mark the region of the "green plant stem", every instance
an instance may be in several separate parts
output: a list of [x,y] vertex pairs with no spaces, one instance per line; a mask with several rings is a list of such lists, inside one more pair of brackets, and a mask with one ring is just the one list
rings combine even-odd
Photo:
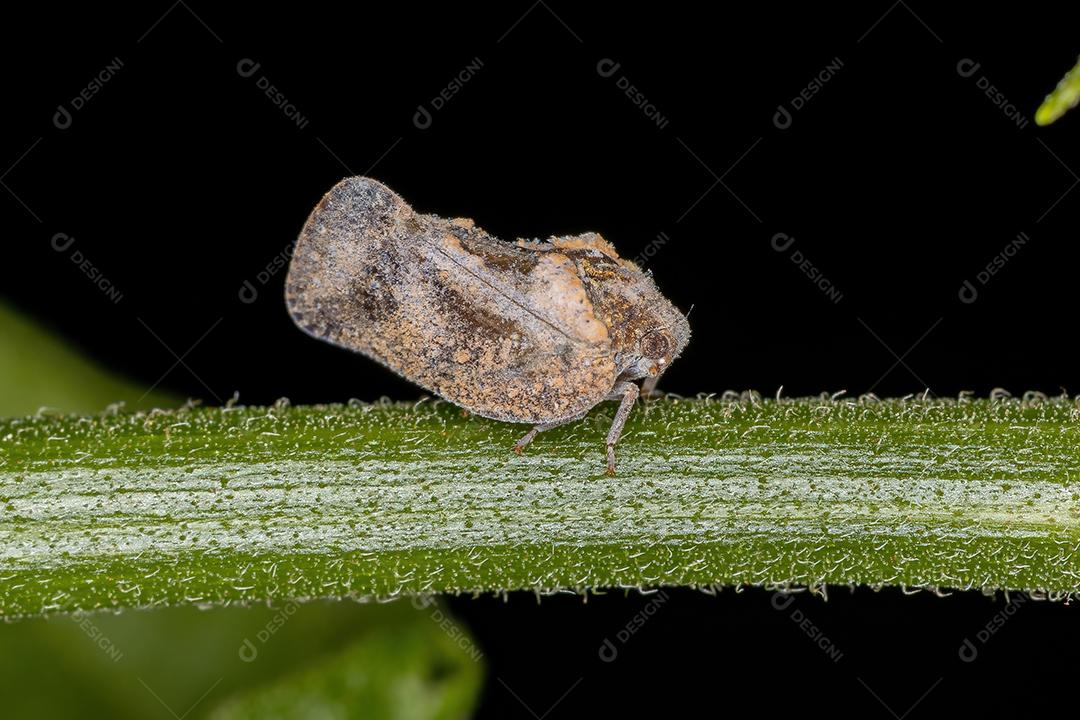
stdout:
[[604,476],[603,439],[612,409],[598,410],[581,422],[540,435],[521,458],[509,450],[524,428],[471,417],[444,403],[178,410],[88,417],[44,416],[0,421],[0,616],[22,616],[54,611],[335,597],[389,597],[410,593],[577,589],[658,586],[867,584],[944,588],[1020,589],[1064,596],[1080,589],[1080,428],[1076,406],[1066,398],[1022,400],[759,400],[652,400],[635,409],[618,449],[618,476]]

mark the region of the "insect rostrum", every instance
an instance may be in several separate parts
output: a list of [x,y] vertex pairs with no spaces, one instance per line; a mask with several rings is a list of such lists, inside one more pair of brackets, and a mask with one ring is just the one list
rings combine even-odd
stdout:
[[338,182],[313,210],[298,239],[286,279],[286,303],[296,324],[312,336],[368,356],[428,390],[482,417],[535,425],[513,448],[519,453],[539,432],[581,418],[600,401],[621,401],[607,439],[607,470],[614,473],[614,447],[641,387],[648,391],[690,340],[688,320],[659,291],[651,277],[617,254],[613,246],[596,233],[510,243],[493,237],[464,218],[448,219],[417,213],[394,192],[371,178],[353,177]]

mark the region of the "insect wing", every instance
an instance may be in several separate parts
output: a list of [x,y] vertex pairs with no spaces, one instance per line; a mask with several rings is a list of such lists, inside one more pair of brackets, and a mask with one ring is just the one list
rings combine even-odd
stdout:
[[526,250],[498,240],[465,222],[415,214],[401,198],[380,183],[364,178],[349,178],[331,190],[308,219],[296,247],[286,283],[287,304],[294,319],[309,334],[339,346],[364,353],[426,389],[480,415],[506,421],[544,423],[580,416],[603,398],[611,388],[616,373],[605,326],[595,318],[573,262],[561,253]]

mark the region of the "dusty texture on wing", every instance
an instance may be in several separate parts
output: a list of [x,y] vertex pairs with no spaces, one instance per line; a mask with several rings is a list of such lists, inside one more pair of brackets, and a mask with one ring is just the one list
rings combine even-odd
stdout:
[[596,317],[578,263],[554,243],[541,250],[523,247],[495,239],[466,219],[445,219],[416,213],[398,196],[379,182],[359,177],[343,180],[324,197],[307,221],[298,241],[286,281],[286,300],[293,319],[310,335],[369,356],[423,387],[479,415],[505,421],[537,423],[578,417],[602,399],[615,382],[616,371],[608,325]]

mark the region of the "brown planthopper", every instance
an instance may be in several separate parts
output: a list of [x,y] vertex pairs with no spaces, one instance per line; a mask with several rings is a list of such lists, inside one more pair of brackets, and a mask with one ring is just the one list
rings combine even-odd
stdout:
[[463,218],[448,219],[416,213],[402,198],[382,184],[365,176],[342,179],[318,204],[302,229],[288,271],[285,302],[297,326],[316,338],[365,354],[424,388],[482,417],[535,426],[513,446],[519,454],[537,433],[584,417],[593,406],[608,399],[621,401],[607,437],[607,471],[614,474],[614,447],[639,392],[651,393],[657,379],[686,346],[691,332],[686,318],[659,291],[650,276],[619,256],[612,245],[596,233],[511,243],[493,237]]

